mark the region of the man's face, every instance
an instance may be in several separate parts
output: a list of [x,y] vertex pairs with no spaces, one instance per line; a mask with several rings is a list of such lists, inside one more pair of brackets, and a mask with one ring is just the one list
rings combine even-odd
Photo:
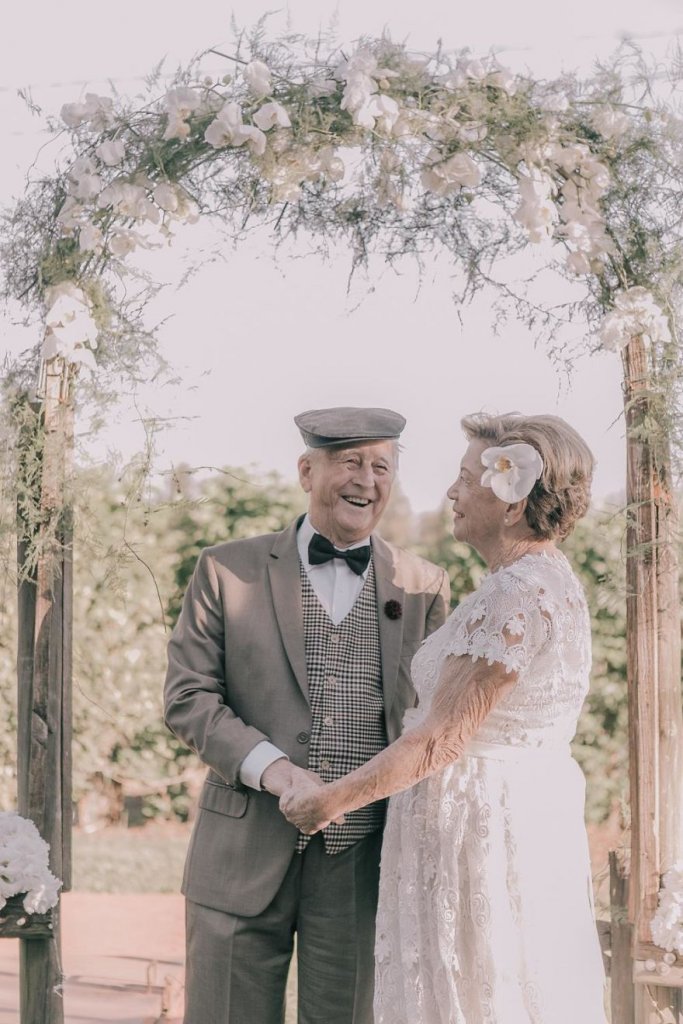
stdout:
[[372,443],[357,444],[343,449],[318,449],[301,457],[298,464],[301,487],[309,494],[309,514],[313,527],[338,547],[345,547],[367,538],[375,528],[387,504],[396,472],[396,450],[393,441],[380,441]]

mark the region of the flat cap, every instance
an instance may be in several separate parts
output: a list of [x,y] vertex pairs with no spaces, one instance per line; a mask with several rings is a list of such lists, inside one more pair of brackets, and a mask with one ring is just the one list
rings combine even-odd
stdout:
[[326,409],[309,410],[298,415],[294,419],[307,446],[313,448],[331,447],[355,443],[398,439],[406,423],[405,417],[391,410],[381,408],[335,407]]

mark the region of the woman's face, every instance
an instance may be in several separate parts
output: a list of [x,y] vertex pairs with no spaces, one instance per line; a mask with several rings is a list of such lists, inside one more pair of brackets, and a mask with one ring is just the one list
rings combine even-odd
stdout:
[[508,506],[494,494],[490,487],[482,487],[480,482],[484,469],[480,456],[492,443],[476,439],[470,442],[460,464],[460,471],[458,477],[448,490],[447,495],[453,504],[453,532],[455,539],[469,544],[484,555],[489,547],[500,539],[504,525],[504,518]]

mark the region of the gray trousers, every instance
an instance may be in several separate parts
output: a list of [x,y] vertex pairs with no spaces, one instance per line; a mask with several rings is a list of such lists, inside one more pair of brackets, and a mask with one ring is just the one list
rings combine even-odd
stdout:
[[382,832],[378,831],[338,854],[326,855],[321,834],[315,835],[302,854],[295,853],[280,890],[265,911],[256,917],[239,917],[186,901],[187,956],[186,961],[186,1008],[184,1024],[284,1024],[286,982],[296,933],[298,980],[298,1024],[373,1024],[374,938]]

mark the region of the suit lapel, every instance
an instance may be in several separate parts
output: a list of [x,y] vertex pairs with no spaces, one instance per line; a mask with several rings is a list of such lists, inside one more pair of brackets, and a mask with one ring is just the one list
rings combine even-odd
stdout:
[[385,712],[387,718],[395,696],[403,634],[403,618],[389,618],[385,611],[386,601],[397,601],[403,609],[405,590],[394,583],[395,571],[394,561],[391,550],[380,537],[373,536],[372,540],[374,565],[375,569],[380,644],[382,664],[382,672]]
[[305,698],[309,699],[304,637],[302,601],[300,581],[300,565],[296,539],[298,525],[301,520],[297,520],[288,529],[278,536],[272,550],[268,568],[273,604],[284,647],[293,672]]

